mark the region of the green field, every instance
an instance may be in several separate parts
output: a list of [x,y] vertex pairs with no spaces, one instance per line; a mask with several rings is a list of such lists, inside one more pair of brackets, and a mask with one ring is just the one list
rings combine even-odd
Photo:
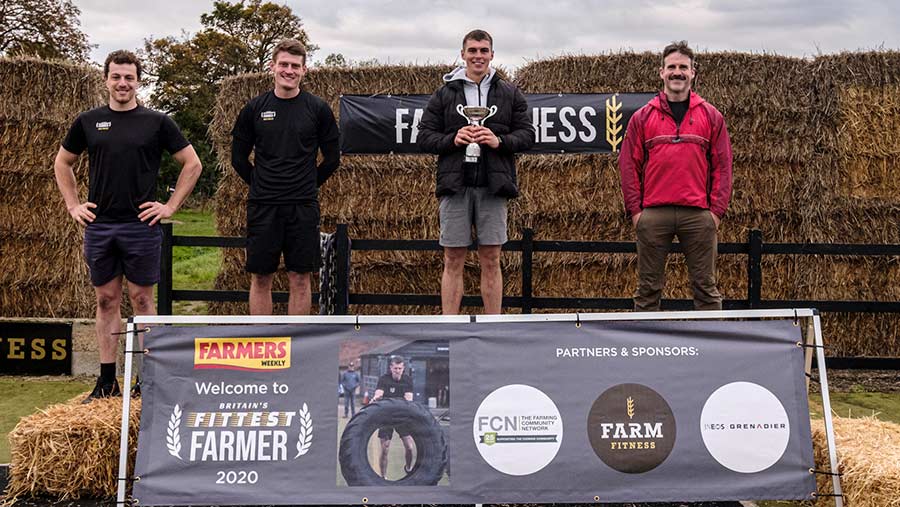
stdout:
[[[175,289],[209,290],[214,288],[214,282],[222,261],[222,249],[214,247],[173,247],[173,284]],[[203,209],[188,209],[180,211],[172,217],[174,234],[181,236],[217,236],[214,216],[211,211]],[[197,302],[175,301],[173,305],[173,315],[202,315],[207,313],[207,302]]]

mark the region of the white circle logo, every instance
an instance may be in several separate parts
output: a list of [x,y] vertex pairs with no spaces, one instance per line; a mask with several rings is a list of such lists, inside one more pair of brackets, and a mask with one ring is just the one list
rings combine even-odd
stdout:
[[789,421],[784,407],[775,395],[762,386],[747,382],[734,382],[718,388],[706,401],[701,414],[701,435],[707,449],[718,462],[730,470],[742,473],[755,473],[769,468],[781,458],[787,446],[790,435]]
[[516,384],[501,387],[489,394],[480,404],[473,422],[473,435],[476,447],[485,461],[496,470],[509,475],[520,476],[534,473],[542,469],[554,459],[560,447],[563,434],[563,426],[560,414],[555,404],[545,393],[531,386]]

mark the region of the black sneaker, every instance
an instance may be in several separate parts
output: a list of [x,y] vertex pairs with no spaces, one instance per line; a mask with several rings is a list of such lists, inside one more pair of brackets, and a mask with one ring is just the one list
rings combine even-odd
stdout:
[[121,391],[118,383],[115,378],[111,384],[101,382],[103,381],[98,377],[94,388],[90,395],[83,400],[81,404],[86,404],[91,403],[94,399],[107,398],[115,396],[121,396]]
[[141,396],[141,382],[139,378],[138,377],[132,387],[130,395],[132,399],[140,398]]

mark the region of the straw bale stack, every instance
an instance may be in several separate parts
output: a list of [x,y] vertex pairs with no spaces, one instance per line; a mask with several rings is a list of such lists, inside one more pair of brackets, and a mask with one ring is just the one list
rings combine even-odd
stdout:
[[[900,425],[868,417],[861,419],[833,417],[837,453],[842,473],[841,484],[845,505],[852,507],[900,507]],[[816,469],[830,471],[827,441],[823,420],[812,420]],[[817,490],[821,495],[834,493],[831,477],[826,475],[817,475]],[[822,497],[815,503],[815,507],[824,507],[835,505],[832,497]]]
[[[47,495],[63,500],[115,496],[117,485],[122,398],[98,399],[88,405],[81,405],[82,395],[66,403],[53,406],[21,419],[9,436],[11,458],[6,500],[11,503],[20,498]],[[140,418],[141,400],[132,401],[129,422],[129,469],[133,469]]]
[[[0,316],[89,317],[93,312],[93,296],[82,257],[83,231],[70,219],[55,183],[53,161],[60,144],[77,113],[103,103],[105,91],[99,71],[91,67],[26,58],[1,58],[0,63],[0,145],[3,151],[0,167],[0,211],[6,219],[0,225],[4,271],[0,275]],[[87,159],[83,156],[74,168],[82,198],[86,195]]]

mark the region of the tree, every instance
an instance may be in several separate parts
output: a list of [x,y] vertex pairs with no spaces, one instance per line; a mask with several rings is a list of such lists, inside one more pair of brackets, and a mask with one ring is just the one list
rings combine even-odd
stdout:
[[81,62],[87,62],[92,45],[88,43],[87,36],[81,31],[79,17],[82,11],[69,0],[0,0],[0,55],[30,55],[45,58],[66,58]]
[[[154,107],[171,114],[194,146],[200,156],[205,168],[197,187],[198,191],[207,196],[214,194],[219,174],[213,169],[216,165],[207,132],[220,83],[223,78],[240,73],[266,71],[275,45],[284,38],[295,38],[307,46],[308,58],[318,48],[310,43],[301,21],[289,7],[259,0],[234,2],[215,1],[211,12],[201,15],[202,29],[192,36],[184,32],[179,39],[171,36],[157,39],[147,39],[141,52],[145,66],[146,81],[153,85],[150,101]],[[174,183],[178,170],[172,162],[166,161],[162,168],[161,188]]]
[[328,67],[347,67],[348,63],[342,53],[331,53],[326,57],[324,61],[323,66]]

